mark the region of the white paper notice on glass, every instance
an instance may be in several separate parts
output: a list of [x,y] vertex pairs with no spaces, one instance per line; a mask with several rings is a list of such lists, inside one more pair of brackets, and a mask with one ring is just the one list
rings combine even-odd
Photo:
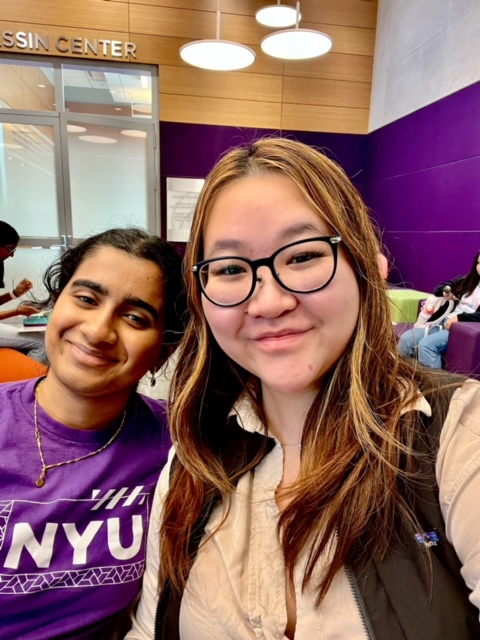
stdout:
[[194,211],[199,195],[204,183],[204,179],[180,178],[167,178],[167,240],[178,242],[188,242]]

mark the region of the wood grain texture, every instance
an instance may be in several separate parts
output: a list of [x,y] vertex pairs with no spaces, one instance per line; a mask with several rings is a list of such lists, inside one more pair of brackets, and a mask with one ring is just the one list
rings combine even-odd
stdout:
[[193,96],[184,96],[161,94],[160,117],[161,121],[193,123],[198,123],[198,112],[202,113],[202,124],[274,129],[279,131],[281,122],[280,103],[266,103],[243,100],[233,100],[221,98],[209,98]]
[[239,100],[280,103],[282,98],[282,76],[264,76],[256,74],[248,74],[240,72],[231,72],[227,74],[222,72],[214,73],[208,71],[187,67],[181,68],[164,66],[161,70],[160,82],[161,90],[161,95],[170,94]]
[[283,104],[281,124],[281,128],[285,129],[340,133],[347,133],[366,134],[368,131],[368,109],[359,109],[340,107],[303,105],[293,104]]
[[22,23],[27,18],[29,22],[39,25],[62,26],[89,29],[96,29],[103,28],[109,31],[128,31],[128,4],[121,2],[115,2],[99,0],[0,0],[0,15],[2,20]]
[[292,77],[286,76],[284,80],[283,95],[283,102],[293,104],[325,105],[326,106],[340,106],[369,109],[371,85],[368,83]]
[[[300,27],[323,30],[334,39],[333,50],[325,56],[307,61],[283,61],[265,55],[260,48],[261,40],[271,31],[255,21],[256,10],[275,0],[221,0],[222,20],[221,37],[249,45],[256,53],[255,63],[241,72],[211,72],[190,67],[181,60],[178,49],[191,40],[215,37],[217,0],[14,0],[0,0],[0,30],[29,31],[49,36],[53,41],[59,36],[131,41],[137,45],[137,57],[129,61],[157,65],[159,70],[161,120],[248,127],[354,133],[365,133],[367,128],[373,61],[377,6],[376,0],[301,0],[302,18]],[[49,55],[96,60],[112,60],[128,63],[125,59],[106,55],[60,53],[51,45]],[[29,79],[30,99],[42,101],[42,95],[36,95]],[[0,48],[0,53],[26,53],[26,50]]]

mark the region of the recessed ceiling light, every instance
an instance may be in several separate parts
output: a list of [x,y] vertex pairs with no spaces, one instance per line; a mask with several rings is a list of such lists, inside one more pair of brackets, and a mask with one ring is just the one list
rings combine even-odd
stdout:
[[147,137],[147,133],[145,131],[139,130],[129,129],[125,129],[120,132],[122,135],[130,137],[145,138]]
[[134,104],[136,103],[132,104],[132,111],[137,113],[151,115],[152,113],[152,108],[150,104]]
[[117,111],[120,111],[123,110],[119,107],[118,107],[113,108]]
[[38,87],[41,88],[46,88],[46,85],[44,84],[38,84]]
[[87,131],[88,130],[84,127],[77,125],[71,124],[67,124],[67,131],[70,132],[75,133],[79,133]]
[[85,135],[83,136],[79,136],[78,139],[89,143],[102,144],[112,144],[117,143],[117,140],[113,138],[105,136],[89,135]]

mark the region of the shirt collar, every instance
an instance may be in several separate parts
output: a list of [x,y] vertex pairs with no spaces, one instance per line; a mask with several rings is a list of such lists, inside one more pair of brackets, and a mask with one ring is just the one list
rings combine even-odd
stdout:
[[[240,426],[247,431],[261,433],[263,436],[265,432],[264,426],[259,419],[251,400],[247,394],[243,394],[235,403],[230,412],[229,417],[235,415]],[[419,393],[418,397],[407,404],[402,408],[401,415],[411,411],[420,411],[430,418],[432,414],[431,406],[424,396]]]

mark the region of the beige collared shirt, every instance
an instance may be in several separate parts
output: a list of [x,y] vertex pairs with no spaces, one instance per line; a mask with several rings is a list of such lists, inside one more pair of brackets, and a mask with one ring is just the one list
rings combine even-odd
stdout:
[[[233,496],[229,517],[208,543],[202,547],[192,568],[182,601],[180,617],[180,633],[182,640],[283,640],[286,623],[285,574],[283,559],[276,533],[279,513],[275,500],[275,491],[282,477],[283,451],[278,443],[252,474],[242,477]],[[449,539],[454,545],[463,564],[462,575],[472,591],[472,602],[480,608],[480,403],[480,382],[469,381],[453,396],[442,434],[437,464],[437,478],[440,489],[440,500]],[[297,621],[295,640],[366,640],[367,636],[345,572],[339,572],[320,607],[315,609],[313,592],[301,593],[301,582],[305,561],[305,554],[296,568],[294,579],[297,602]],[[158,552],[158,533],[162,501],[168,487],[170,461],[163,471],[158,484],[149,533],[147,564],[142,595],[132,630],[127,636],[130,640],[152,639],[157,596]],[[237,409],[243,427],[251,431],[260,431],[262,427],[247,403],[240,403]],[[207,527],[207,534],[215,529],[222,516],[222,505],[214,510]],[[413,408],[430,413],[430,406],[422,398]]]

